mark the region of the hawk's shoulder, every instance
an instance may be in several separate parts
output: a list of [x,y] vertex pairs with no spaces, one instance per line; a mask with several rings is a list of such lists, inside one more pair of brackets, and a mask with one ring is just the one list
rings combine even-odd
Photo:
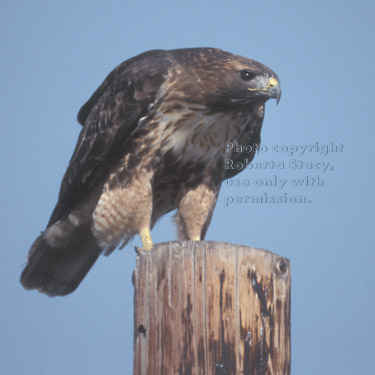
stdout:
[[[146,98],[145,95],[138,95],[144,91],[151,91],[163,82],[163,77],[167,72],[170,65],[166,51],[162,50],[150,50],[129,59],[119,65],[107,76],[103,82],[92,95],[88,101],[81,107],[77,117],[79,124],[84,125],[91,111],[101,104],[103,98],[109,95],[118,92],[123,92],[125,96],[131,90],[126,90],[126,86],[137,83],[137,87],[133,87],[135,97]],[[145,83],[150,79],[153,81],[151,87],[149,85],[145,90]]]
[[49,225],[54,223],[73,207],[84,196],[96,186],[104,181],[107,177],[110,169],[126,152],[126,146],[139,123],[139,119],[147,115],[150,107],[154,102],[161,86],[167,77],[171,62],[166,51],[158,50],[151,50],[127,60],[114,69],[107,77],[87,102],[83,105],[78,114],[78,120],[82,127],[77,143],[62,182],[58,202],[50,220]]

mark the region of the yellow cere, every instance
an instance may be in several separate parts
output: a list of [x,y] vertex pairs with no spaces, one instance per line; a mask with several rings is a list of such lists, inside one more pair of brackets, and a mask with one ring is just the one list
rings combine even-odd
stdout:
[[268,87],[272,87],[278,84],[278,81],[274,78],[273,77],[271,78],[270,79],[268,83]]
[[249,91],[267,91],[268,89],[269,88],[277,85],[278,83],[278,81],[273,77],[271,77],[268,82],[267,86],[265,88],[261,89],[256,89],[248,88]]

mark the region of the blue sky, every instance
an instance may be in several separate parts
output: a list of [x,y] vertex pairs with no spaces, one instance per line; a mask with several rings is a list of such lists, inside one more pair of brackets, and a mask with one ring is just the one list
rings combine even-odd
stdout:
[[[0,118],[1,128],[0,149],[2,250],[0,254],[2,308],[0,318],[0,354],[2,374],[131,374],[133,353],[133,290],[130,278],[135,265],[135,253],[132,246],[100,259],[75,293],[67,297],[52,299],[38,293],[24,291],[18,280],[30,245],[46,224],[55,203],[61,179],[73,150],[80,128],[76,121],[77,111],[112,69],[124,60],[148,49],[212,46],[255,59],[272,68],[280,77],[283,93],[279,105],[268,102],[261,141],[268,148],[256,156],[258,167],[276,162],[285,168],[246,169],[238,177],[243,187],[224,185],[206,239],[236,243],[268,249],[289,258],[292,265],[292,370],[293,374],[316,375],[375,374],[373,339],[375,334],[374,277],[374,182],[373,151],[375,117],[373,88],[375,75],[374,62],[375,28],[373,18],[375,6],[372,1],[216,1],[54,1],[16,0],[1,2]],[[255,204],[226,202],[265,194],[272,196],[305,197],[310,203]],[[174,228],[167,216],[153,230],[154,243],[175,239]],[[332,147],[327,155],[314,151],[313,147],[301,154],[302,146],[316,145]],[[298,181],[312,181],[311,177],[324,186],[292,186]],[[286,181],[275,186],[263,186],[267,181]],[[141,245],[137,238],[132,245]]]

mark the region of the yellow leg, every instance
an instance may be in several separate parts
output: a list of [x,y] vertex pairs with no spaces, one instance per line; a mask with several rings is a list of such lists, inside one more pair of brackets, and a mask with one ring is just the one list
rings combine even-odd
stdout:
[[200,237],[195,237],[191,239],[193,240],[191,241],[200,241],[201,240]]
[[147,251],[149,251],[152,249],[153,245],[153,244],[150,231],[148,227],[144,228],[142,228],[139,234],[141,238],[142,242],[143,249]]

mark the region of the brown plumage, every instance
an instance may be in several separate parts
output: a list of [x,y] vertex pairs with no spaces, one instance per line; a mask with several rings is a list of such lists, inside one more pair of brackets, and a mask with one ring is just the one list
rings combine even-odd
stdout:
[[149,230],[162,215],[177,209],[176,217],[179,239],[203,240],[210,222],[222,181],[235,175],[240,171],[225,168],[225,158],[237,161],[254,158],[254,154],[225,152],[224,142],[235,142],[248,145],[258,145],[264,114],[264,104],[270,98],[280,99],[280,88],[277,75],[267,67],[255,61],[214,48],[194,48],[165,51],[161,50],[149,51],[128,60],[112,71],[79,112],[78,120],[83,127],[74,152],[62,181],[58,201],[46,229],[36,240],[29,251],[28,262],[21,276],[21,282],[26,289],[36,289],[49,295],[65,295],[74,291],[101,253],[109,253],[118,245],[125,245],[134,234],[140,234],[144,248],[149,250],[153,247]]

